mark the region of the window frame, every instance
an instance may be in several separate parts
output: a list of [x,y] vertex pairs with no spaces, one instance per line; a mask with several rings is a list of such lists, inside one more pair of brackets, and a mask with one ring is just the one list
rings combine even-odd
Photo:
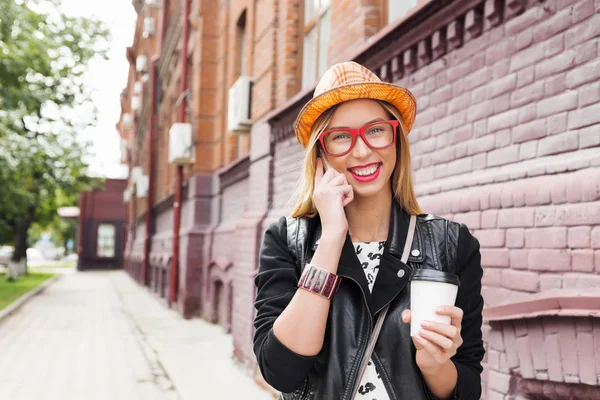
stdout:
[[[301,8],[299,11],[301,18],[299,18],[300,22],[300,32],[302,33],[298,38],[298,43],[300,51],[299,54],[299,62],[300,68],[298,68],[298,73],[299,77],[298,81],[300,90],[307,90],[313,87],[319,79],[319,58],[318,54],[319,50],[320,30],[320,25],[319,23],[321,19],[326,13],[332,9],[332,4],[333,0],[329,0],[329,4],[327,6],[323,6],[318,10],[315,13],[309,21],[305,21],[306,7],[307,2],[312,0],[304,0],[300,4]],[[303,83],[304,81],[304,42],[307,35],[312,29],[316,29],[317,54],[314,61],[315,65],[315,74],[314,83],[305,88]]]
[[[117,237],[118,233],[116,224],[108,222],[102,222],[97,225],[96,230],[96,257],[100,259],[113,259],[117,257]],[[109,226],[113,228],[113,242],[112,246],[113,252],[112,256],[108,256],[101,254],[100,249],[105,247],[101,247],[100,242],[100,229],[104,226]]]

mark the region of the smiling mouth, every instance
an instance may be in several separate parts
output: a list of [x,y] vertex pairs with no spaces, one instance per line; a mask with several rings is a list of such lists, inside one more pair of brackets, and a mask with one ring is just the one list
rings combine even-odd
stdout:
[[382,165],[382,163],[375,163],[377,164],[372,164],[365,167],[357,168],[349,168],[348,170],[353,174],[360,177],[369,177],[373,175],[379,170]]

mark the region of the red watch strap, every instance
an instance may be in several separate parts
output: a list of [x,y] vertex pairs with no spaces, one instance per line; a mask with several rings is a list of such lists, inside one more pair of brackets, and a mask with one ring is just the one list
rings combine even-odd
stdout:
[[298,285],[299,288],[318,294],[330,300],[336,291],[339,285],[341,278],[338,276],[325,270],[321,269],[307,263],[302,273]]

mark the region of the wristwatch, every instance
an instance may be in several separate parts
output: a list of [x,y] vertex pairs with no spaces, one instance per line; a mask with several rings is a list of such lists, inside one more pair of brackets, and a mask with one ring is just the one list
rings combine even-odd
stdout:
[[327,299],[331,299],[337,290],[341,279],[339,276],[323,269],[314,266],[307,263],[301,275],[298,285],[299,288],[315,293]]

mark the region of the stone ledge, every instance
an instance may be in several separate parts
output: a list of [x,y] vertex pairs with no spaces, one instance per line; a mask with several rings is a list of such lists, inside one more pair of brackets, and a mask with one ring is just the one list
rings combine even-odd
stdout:
[[483,310],[483,317],[487,322],[491,322],[528,319],[545,316],[578,317],[600,317],[600,289],[588,290],[582,294],[580,290],[562,289],[532,295],[525,300],[499,306],[489,307]]

